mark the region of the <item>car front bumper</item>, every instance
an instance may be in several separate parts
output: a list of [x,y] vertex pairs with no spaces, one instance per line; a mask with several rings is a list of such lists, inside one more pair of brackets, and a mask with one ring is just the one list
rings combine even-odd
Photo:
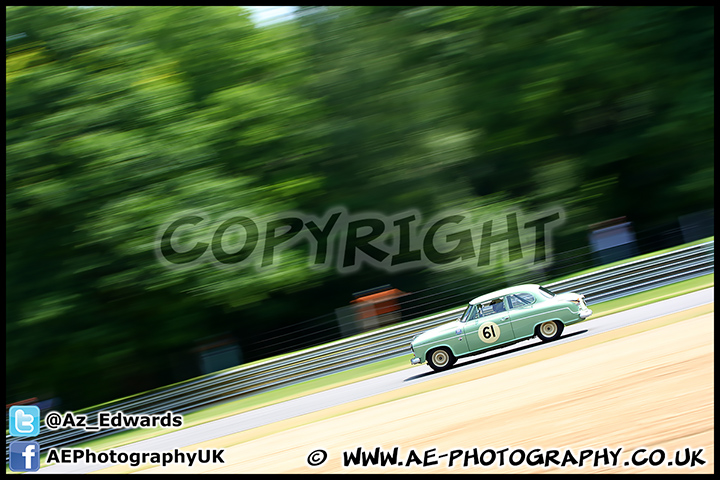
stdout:
[[411,365],[419,365],[421,363],[421,359],[417,357],[413,356],[413,358],[411,360]]

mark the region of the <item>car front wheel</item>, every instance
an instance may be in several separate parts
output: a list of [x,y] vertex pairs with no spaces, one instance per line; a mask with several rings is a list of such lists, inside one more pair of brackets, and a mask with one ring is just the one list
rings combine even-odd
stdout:
[[557,321],[551,321],[543,323],[536,328],[536,333],[540,340],[544,342],[552,341],[557,339],[561,336],[564,326],[561,322]]
[[436,371],[442,371],[450,368],[456,363],[456,358],[448,348],[441,347],[436,349],[431,352],[428,358],[428,363],[431,368]]

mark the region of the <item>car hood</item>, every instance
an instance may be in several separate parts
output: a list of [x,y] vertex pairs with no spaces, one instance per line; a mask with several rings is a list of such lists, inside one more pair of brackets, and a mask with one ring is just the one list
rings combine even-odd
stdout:
[[452,336],[458,334],[457,330],[463,331],[460,323],[456,321],[452,321],[433,328],[420,334],[412,340],[412,345],[420,345],[432,340],[440,339]]

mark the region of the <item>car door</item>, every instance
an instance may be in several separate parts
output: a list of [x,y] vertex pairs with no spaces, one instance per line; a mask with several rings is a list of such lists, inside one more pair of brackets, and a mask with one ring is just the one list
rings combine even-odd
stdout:
[[511,341],[515,338],[506,305],[503,297],[498,297],[477,305],[477,317],[466,322],[464,327],[466,340],[470,351],[477,351]]
[[532,294],[525,292],[518,293],[506,296],[506,302],[509,308],[510,321],[516,338],[522,338],[534,335],[534,326],[539,317],[542,312],[537,306],[537,300]]

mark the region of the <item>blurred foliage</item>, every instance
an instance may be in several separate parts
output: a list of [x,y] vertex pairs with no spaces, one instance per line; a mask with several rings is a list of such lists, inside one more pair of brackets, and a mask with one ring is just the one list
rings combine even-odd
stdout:
[[[30,7],[6,8],[6,57],[7,401],[57,394],[73,409],[196,375],[178,359],[206,339],[230,332],[238,338],[248,361],[278,352],[256,347],[259,338],[349,303],[352,292],[389,283],[410,292],[461,280],[510,283],[524,279],[525,270],[497,265],[489,271],[447,267],[392,275],[366,268],[351,276],[307,268],[307,252],[300,246],[274,271],[221,269],[208,265],[170,270],[158,262],[153,250],[158,227],[183,211],[200,211],[214,217],[245,209],[264,216],[295,210],[319,216],[338,205],[353,213],[376,211],[388,215],[415,208],[426,218],[451,210],[492,216],[510,207],[532,212],[552,204],[562,206],[567,217],[554,242],[558,250],[586,247],[589,224],[624,215],[639,229],[661,227],[681,215],[712,207],[714,198],[714,8],[705,7],[300,7],[291,21],[257,28],[245,8],[233,7]],[[314,344],[313,335],[306,335],[290,349]],[[324,316],[316,326],[335,335]]]

